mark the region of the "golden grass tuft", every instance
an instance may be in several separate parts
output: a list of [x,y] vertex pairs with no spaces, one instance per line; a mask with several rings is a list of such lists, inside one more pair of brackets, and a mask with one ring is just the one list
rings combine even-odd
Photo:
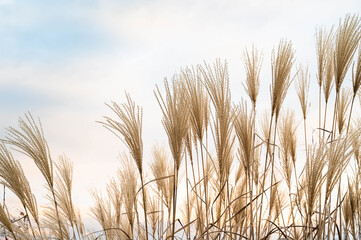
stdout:
[[[256,104],[260,86],[260,74],[263,55],[254,47],[245,50],[243,56],[246,78],[242,84],[253,108],[248,109],[244,96],[237,96],[242,100],[238,106],[232,103],[227,61],[217,59],[214,63],[182,68],[170,81],[164,79],[164,90],[156,86],[154,93],[162,112],[162,123],[168,138],[168,146],[156,145],[152,150],[152,159],[147,167],[143,164],[149,155],[143,154],[142,123],[142,109],[126,93],[126,102],[119,105],[113,101],[108,105],[115,117],[104,117],[101,124],[112,132],[125,143],[129,153],[120,156],[121,162],[116,177],[110,178],[105,191],[90,190],[95,202],[91,210],[92,216],[100,225],[99,231],[89,232],[85,227],[79,210],[73,202],[73,162],[64,154],[53,161],[40,121],[35,120],[30,113],[19,119],[19,128],[8,127],[6,131],[6,138],[0,142],[0,183],[4,185],[4,197],[0,212],[0,225],[3,230],[3,235],[9,239],[102,239],[106,240],[125,239],[240,239],[357,239],[361,234],[361,120],[352,115],[354,102],[361,84],[360,17],[348,14],[340,23],[336,32],[317,29],[316,38],[317,71],[316,75],[319,88],[318,127],[313,115],[308,116],[310,107],[309,91],[313,84],[307,68],[298,68],[295,92],[302,107],[297,110],[280,111],[293,79],[291,72],[295,61],[295,52],[290,41],[281,40],[271,55],[272,79],[270,90],[271,103],[265,110],[265,117],[256,114],[259,110]],[[31,158],[46,180],[48,206],[38,206],[20,162],[15,160],[6,143]],[[10,189],[20,201],[21,219],[15,219],[18,215],[8,212],[6,194]],[[326,126],[328,104],[333,86],[337,86],[332,125]],[[341,85],[349,74],[352,78],[352,91]],[[298,122],[304,122],[304,137],[297,133]],[[321,102],[325,103],[323,120],[321,116]],[[140,220],[143,215],[139,208],[144,209],[144,221]],[[356,104],[354,111],[360,111],[360,106]],[[311,125],[306,127],[307,117]],[[348,177],[348,187],[344,181]],[[318,140],[314,139],[317,130]]]
[[257,48],[253,45],[252,46],[252,50],[250,51],[246,49],[245,48],[243,56],[244,62],[244,64],[246,72],[246,84],[242,83],[244,88],[252,103],[255,107],[256,104],[259,91],[260,83],[260,73],[262,65],[263,58],[263,54],[259,52]]
[[276,55],[275,48],[272,53],[272,74],[271,97],[271,116],[276,115],[277,119],[283,102],[286,96],[289,87],[292,81],[290,74],[291,74],[291,69],[293,65],[294,61],[294,51],[292,48],[292,43],[289,41],[281,40],[278,46],[277,53]]
[[136,164],[140,174],[142,175],[143,171],[142,160],[143,162],[143,153],[142,130],[142,109],[140,106],[136,106],[134,101],[133,101],[128,93],[126,96],[127,102],[120,106],[115,102],[106,105],[115,113],[119,120],[115,120],[109,117],[104,116],[105,122],[98,122],[113,133],[125,143],[129,150]]
[[296,86],[296,91],[298,96],[302,111],[303,117],[305,120],[307,117],[307,113],[309,108],[308,97],[310,81],[309,82],[310,77],[309,75],[308,68],[300,68],[298,72],[298,80]]
[[357,15],[353,15],[347,14],[342,24],[341,19],[336,33],[335,39],[336,38],[334,58],[334,66],[335,82],[336,92],[339,92],[342,84],[347,72],[350,65],[351,65],[353,56],[355,53],[359,43],[361,36],[361,18]]

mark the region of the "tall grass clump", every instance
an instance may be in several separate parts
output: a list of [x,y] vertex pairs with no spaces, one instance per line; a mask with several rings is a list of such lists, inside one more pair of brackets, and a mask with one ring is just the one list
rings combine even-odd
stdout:
[[115,120],[109,117],[104,117],[106,122],[100,122],[102,125],[112,132],[125,143],[128,148],[131,155],[135,162],[139,172],[141,183],[143,200],[144,218],[145,227],[146,235],[146,239],[148,239],[147,207],[146,202],[146,197],[144,187],[143,164],[143,152],[142,129],[142,109],[138,106],[135,105],[135,103],[128,94],[126,94],[127,102],[121,106],[114,102],[112,102],[112,105],[107,105],[117,116],[119,120]]
[[[56,158],[52,157],[40,121],[34,119],[30,113],[19,119],[18,127],[7,127],[5,138],[0,141],[0,183],[18,199],[24,216],[16,222],[16,213],[8,210],[5,196],[0,211],[0,226],[7,239],[255,239],[359,239],[361,235],[361,137],[360,107],[361,63],[361,21],[358,14],[349,14],[339,21],[338,26],[329,28],[321,27],[316,30],[316,66],[300,67],[304,64],[296,62],[296,52],[291,41],[281,40],[272,50],[268,75],[260,75],[267,69],[263,65],[263,52],[254,46],[243,51],[244,70],[243,81],[238,83],[244,93],[237,95],[232,93],[227,61],[218,59],[214,62],[184,67],[170,79],[165,78],[161,87],[156,85],[154,95],[162,114],[160,119],[167,137],[168,144],[155,144],[150,153],[143,150],[143,108],[136,104],[127,93],[125,103],[112,102],[106,105],[115,116],[106,116],[99,123],[118,137],[125,145],[127,152],[120,155],[120,166],[114,177],[110,178],[104,190],[92,188],[89,194],[95,199],[89,213],[98,222],[99,230],[91,231],[85,228],[79,209],[73,200],[73,179],[76,172],[73,168],[73,162],[64,154]],[[48,204],[41,207],[37,203],[38,196],[31,191],[31,183],[22,168],[23,155],[13,155],[12,150],[19,151],[30,157],[44,178],[46,183]],[[269,95],[260,97],[264,86],[269,87]],[[290,95],[300,103],[287,102]],[[264,103],[262,97],[270,97],[268,105]],[[313,104],[314,99],[318,99],[318,104]]]
[[189,125],[187,103],[185,96],[186,92],[181,81],[182,80],[181,76],[174,75],[170,87],[167,79],[164,80],[164,84],[166,95],[163,97],[158,86],[156,91],[154,93],[162,110],[163,116],[162,122],[168,137],[168,142],[173,158],[174,169],[173,178],[173,201],[172,208],[173,206],[171,238],[174,239],[176,216],[177,198],[178,178],[181,162],[183,158],[186,136]]

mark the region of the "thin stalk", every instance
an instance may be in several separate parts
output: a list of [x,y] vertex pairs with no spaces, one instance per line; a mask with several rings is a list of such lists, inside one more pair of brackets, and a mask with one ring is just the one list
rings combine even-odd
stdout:
[[[197,141],[195,141],[196,155],[197,162],[197,166],[198,178],[196,183],[196,179],[194,177],[194,188],[196,192],[197,198],[196,196],[199,212],[200,214],[203,210],[203,203],[201,198],[197,196],[202,196],[202,189],[200,184],[199,184],[201,180],[201,174],[200,169],[201,169],[199,156],[198,149]],[[190,158],[193,159],[191,154],[190,153]],[[197,192],[198,190],[199,188],[199,193]],[[199,199],[200,205],[198,202]],[[203,180],[204,182],[204,177]],[[197,184],[197,188],[196,186]],[[202,163],[203,165],[203,162]]]
[[[190,214],[189,201],[189,197],[188,180],[188,171],[187,158],[185,154],[185,160],[186,176],[186,193],[187,209],[187,223],[191,222],[190,221]],[[188,239],[190,239],[190,226],[188,225],[187,229],[188,229],[187,231]]]
[[76,239],[76,236],[73,222],[71,222],[71,226],[73,235],[73,238],[71,239]]
[[336,123],[337,111],[337,107],[338,107],[337,103],[339,99],[339,94],[337,91],[336,96],[334,107],[334,112],[333,116],[332,129],[331,140],[331,144],[332,144],[334,137],[335,134],[336,136]]
[[[333,122],[332,127],[331,144],[333,144],[333,140],[336,134],[336,124],[337,110],[338,106],[337,104],[339,100],[339,92],[336,92],[336,96],[334,109]],[[329,220],[328,225],[328,239],[330,239],[331,225],[330,223],[331,219],[330,215],[331,201],[331,195],[329,200],[328,217]],[[338,205],[339,199],[339,193],[338,191],[337,201],[337,205]],[[337,209],[335,212],[335,221],[337,217]]]
[[[340,215],[339,219],[339,224],[340,228],[339,229],[341,237],[342,235],[342,227],[341,223],[342,224],[341,205],[339,204],[341,200],[341,177],[339,180],[338,192],[337,201],[336,205],[339,210],[339,215]],[[334,219],[335,223],[337,222],[337,209],[335,212],[335,217]],[[336,232],[336,224],[335,224],[334,224],[333,234],[337,233]]]
[[[200,169],[201,169],[199,156],[198,151],[198,150],[196,151],[197,167],[198,177],[197,182],[198,184],[201,180],[201,176]],[[199,192],[200,190],[199,196],[203,195],[202,194],[202,190],[200,186],[199,188]],[[203,205],[202,201],[200,199],[201,204],[201,208],[203,207],[202,204]],[[198,149],[197,143],[196,141],[195,145],[196,143],[196,149]],[[193,159],[192,155],[190,153],[190,158]]]
[[[196,194],[197,196],[197,192],[198,184],[196,187],[197,181],[196,183],[196,178],[195,174],[193,161],[192,157],[190,157],[191,166],[192,170],[192,173],[194,181],[194,185],[193,187],[196,192]],[[201,212],[199,201],[198,197],[196,196],[196,200],[197,208],[198,212]],[[199,180],[198,181],[199,183]]]
[[265,187],[265,182],[267,167],[268,154],[270,145],[270,138],[272,125],[273,119],[273,113],[271,116],[269,128],[269,132],[267,138],[268,138],[267,141],[266,155],[264,171],[263,179],[262,184],[262,192],[260,204],[260,210],[258,222],[257,233],[257,239],[260,239],[260,231],[262,215],[263,199]]
[[[206,232],[207,240],[209,239],[208,228],[209,224],[208,215],[208,208],[209,210],[208,201],[208,185],[207,187],[208,179],[208,172],[206,176],[205,168],[203,152],[203,144],[204,143],[200,142],[201,154],[202,164],[203,168],[203,172],[204,190],[206,211],[205,210],[206,218]],[[199,140],[201,141],[203,140]]]
[[[324,217],[323,226],[321,229],[323,232],[322,233],[322,237],[323,239],[325,235],[325,231],[322,230],[324,230],[326,222],[326,217],[328,218],[328,238],[329,240],[330,234],[330,209],[331,195],[328,200],[330,201],[328,203],[327,201],[326,197],[325,199],[324,210]],[[339,95],[337,91],[336,93],[336,97],[334,106],[334,110],[332,126],[331,137],[331,144],[333,144],[333,140],[335,129],[335,123],[337,108],[337,103]],[[327,217],[326,215],[326,208],[327,204],[328,204],[328,206]]]
[[[5,210],[5,198],[6,200],[5,196],[6,192],[6,187],[4,184],[3,189],[3,205],[2,206]],[[6,233],[5,227],[4,226],[3,229],[5,235]]]
[[327,113],[327,109],[328,103],[327,101],[325,105],[324,118],[323,129],[323,133],[322,140],[324,141],[325,132],[326,124],[327,116],[326,118]]
[[33,227],[32,226],[32,225],[29,214],[28,215],[27,207],[26,209],[25,205],[23,205],[25,212],[26,215],[28,219],[31,231],[34,238],[34,240],[36,240],[36,238]]
[[[335,129],[335,124],[337,109],[337,102],[339,97],[339,93],[337,92],[336,91],[336,95],[334,107],[334,111],[332,124],[331,137],[331,144],[333,144],[333,140]],[[324,216],[323,227],[321,229],[322,231],[325,227],[326,221],[326,213],[327,199],[325,198],[324,212]],[[330,217],[329,213],[330,211],[328,210],[328,214],[327,216],[329,220],[330,221]],[[328,226],[328,228],[328,239],[329,237],[329,232],[330,230]],[[324,237],[324,232],[323,230],[322,237],[323,239]],[[331,200],[331,195],[329,200],[330,202]],[[330,225],[330,223],[329,221],[328,225]]]
[[64,239],[62,229],[60,217],[58,209],[58,204],[56,200],[55,194],[53,186],[50,186],[50,189],[52,193],[53,197],[54,204],[55,206],[56,214],[58,222],[60,234],[60,238],[63,240]]
[[[351,117],[352,113],[353,106],[355,98],[355,94],[354,93],[352,100],[350,111],[348,122],[346,136],[347,138],[348,134],[347,136],[349,130]],[[341,200],[341,177],[339,180],[338,192],[337,201],[337,205],[335,206],[339,206],[339,204]],[[339,218],[340,234],[342,237],[342,210],[340,206],[339,208],[339,213],[340,217]],[[337,209],[335,212],[335,222],[337,219]],[[333,232],[335,233],[336,229],[335,230],[336,226],[334,226],[334,228]]]
[[308,157],[308,149],[307,138],[306,123],[306,119],[305,117],[303,123],[304,121],[304,131],[305,145],[306,157]]
[[163,233],[162,235],[164,228],[163,229],[164,221],[164,205],[162,201],[160,201],[161,209],[161,221],[158,227],[158,239],[163,239]]
[[145,194],[144,185],[143,176],[141,172],[140,176],[141,180],[142,190],[143,203],[144,207],[143,206],[144,214],[145,225],[146,235],[146,240],[148,240],[148,232],[147,215],[147,206]]
[[252,144],[253,144],[252,149],[253,149],[252,154],[252,162],[250,171],[252,176],[252,180],[250,174],[248,174],[249,181],[250,195],[250,213],[251,211],[250,218],[250,232],[251,240],[252,240],[254,236],[253,225],[253,186],[254,172],[255,150],[255,128],[256,110],[256,104],[257,103],[253,102],[253,116],[252,131],[253,135]]
[[[321,96],[322,92],[321,90],[322,86],[322,82],[319,86],[319,145],[321,142]],[[327,106],[327,101],[326,104]]]
[[[231,204],[230,197],[230,190],[229,185],[229,181],[228,177],[226,181],[227,185],[227,199],[228,203],[227,201],[228,210],[229,219],[231,219],[231,211],[230,202]],[[230,222],[230,229],[231,235],[231,239],[233,239],[232,229],[232,225]],[[227,231],[226,228],[226,220],[224,224],[225,226],[225,231]]]
[[[14,238],[14,240],[17,240],[15,233],[11,232]],[[7,239],[7,237],[4,238]],[[6,236],[6,235],[5,234],[5,236]]]
[[293,223],[294,227],[293,225],[294,233],[294,239],[296,239],[296,235],[297,235],[295,224],[296,225],[294,213],[293,209],[294,209],[292,202],[291,193],[291,186],[288,186],[289,191],[289,195],[291,210],[291,214]]
[[[319,224],[318,239],[321,239],[322,236],[322,239],[324,234],[323,230],[325,225],[325,217],[323,222],[322,220],[322,191],[320,191],[319,196]],[[324,140],[326,125],[327,117],[328,101],[326,101],[325,106],[324,114],[323,131],[322,142],[324,142]],[[326,207],[325,205],[324,207]]]
[[6,187],[4,184],[3,189],[3,208],[5,206],[6,196]]
[[348,134],[349,130],[351,117],[353,108],[354,102],[356,95],[357,94],[354,94],[352,99],[350,111],[348,123],[346,135]]
[[[304,137],[305,147],[306,157],[306,161],[308,161],[308,151],[307,134],[307,128],[306,119],[305,117],[303,122],[304,124]],[[311,220],[311,216],[308,216],[309,219],[307,219],[307,223],[306,236],[310,236],[312,234],[311,225],[312,224]],[[320,138],[320,132],[319,134],[319,140]]]
[[177,195],[177,191],[178,183],[177,185],[178,177],[178,170],[176,165],[174,168],[174,173],[173,190],[173,206],[172,223],[172,234],[171,236],[173,240],[175,239],[174,233],[175,235],[175,229],[176,213]]
[[[306,158],[307,160],[305,161],[308,161],[308,151],[307,134],[307,128],[306,119],[305,117],[303,122],[304,126],[304,138],[305,146]],[[311,234],[312,234],[311,227],[310,225],[312,224],[311,221],[311,216],[309,216],[307,220],[307,224],[306,235],[309,236]],[[319,134],[319,139],[320,137],[320,132]],[[311,233],[310,232],[308,231],[311,231]]]
[[[274,138],[273,145],[272,156],[271,163],[272,167],[271,168],[271,186],[273,186],[274,170],[274,156],[276,141],[277,124],[278,120],[277,115],[275,119],[274,134]],[[270,204],[269,213],[268,220],[270,220],[271,210],[271,206]],[[274,187],[271,187],[270,192],[270,196],[272,196],[273,188]]]
[[[249,175],[250,177],[249,171],[249,169],[246,174],[246,190],[247,196],[246,194],[247,198],[246,196],[246,203],[248,200],[248,195],[247,197],[250,188],[249,187],[250,182]],[[246,225],[248,225],[247,223],[248,221],[248,219],[247,214],[248,210],[246,207],[245,211],[246,219]],[[232,233],[232,228],[231,231]],[[246,231],[247,233],[247,230]]]
[[[138,236],[140,236],[139,232],[140,228],[140,225],[139,214],[137,210],[136,204],[134,204],[135,209],[135,213],[137,221],[137,224]],[[134,223],[132,223],[131,226],[131,235],[132,233],[131,237],[133,240],[134,232]]]
[[[81,235],[78,227],[78,224],[74,225],[76,226],[76,231],[79,238],[79,239],[83,239],[84,237],[84,236],[82,233]],[[39,228],[39,225],[38,226]],[[39,229],[40,231],[40,228]]]

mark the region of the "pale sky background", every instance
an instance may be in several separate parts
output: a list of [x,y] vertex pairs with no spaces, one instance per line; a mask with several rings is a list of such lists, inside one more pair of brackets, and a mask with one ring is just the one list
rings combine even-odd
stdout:
[[[167,142],[161,123],[161,113],[153,93],[156,83],[161,85],[164,77],[170,77],[182,67],[206,62],[213,62],[217,57],[228,60],[233,101],[237,103],[245,96],[241,83],[245,77],[241,56],[244,48],[254,44],[264,52],[261,86],[260,111],[269,106],[270,58],[272,49],[283,38],[291,40],[296,51],[297,64],[309,65],[311,77],[311,105],[317,107],[315,41],[314,34],[317,26],[331,27],[348,13],[358,13],[361,9],[361,0],[277,0],[233,1],[229,0],[171,1],[162,0],[150,1],[96,1],[30,1],[0,0],[0,137],[4,138],[6,126],[17,126],[17,118],[28,111],[40,118],[54,159],[64,153],[74,161],[74,201],[82,210],[85,223],[90,228],[97,228],[86,211],[93,202],[88,191],[91,186],[103,188],[120,164],[116,156],[124,150],[124,144],[96,122],[112,112],[103,104],[112,100],[121,103],[125,100],[124,90],[128,91],[136,102],[144,108],[144,155],[146,167],[151,157],[151,146],[156,142]],[[22,163],[39,203],[44,205],[44,180],[31,160],[22,155],[14,154]],[[288,105],[299,111],[299,105],[292,86],[292,93],[286,99]],[[10,210],[16,212],[15,199],[10,195],[7,200],[9,205],[14,204]],[[346,84],[350,84],[350,79],[346,77]]]

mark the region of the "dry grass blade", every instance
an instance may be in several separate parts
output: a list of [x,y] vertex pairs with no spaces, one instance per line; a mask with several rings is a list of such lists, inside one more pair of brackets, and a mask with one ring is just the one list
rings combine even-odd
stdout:
[[263,54],[259,52],[255,46],[253,44],[252,49],[250,53],[246,48],[243,55],[245,69],[246,71],[246,84],[242,83],[245,90],[252,102],[255,107],[257,99],[257,98],[259,91],[260,81],[259,77],[261,69],[263,58]]
[[291,69],[293,65],[294,61],[294,51],[292,48],[292,44],[293,43],[281,40],[278,47],[277,56],[274,49],[272,55],[272,74],[271,97],[271,113],[272,117],[275,113],[277,119],[283,102],[286,96],[289,87],[292,81],[291,76],[290,78]]
[[349,67],[352,63],[352,59],[355,53],[358,46],[359,41],[361,37],[361,26],[360,24],[361,20],[358,15],[352,15],[348,14],[345,18],[342,24],[340,20],[339,26],[337,30],[336,37],[335,53],[334,58],[334,66],[335,82],[336,92],[339,92],[340,89]]

